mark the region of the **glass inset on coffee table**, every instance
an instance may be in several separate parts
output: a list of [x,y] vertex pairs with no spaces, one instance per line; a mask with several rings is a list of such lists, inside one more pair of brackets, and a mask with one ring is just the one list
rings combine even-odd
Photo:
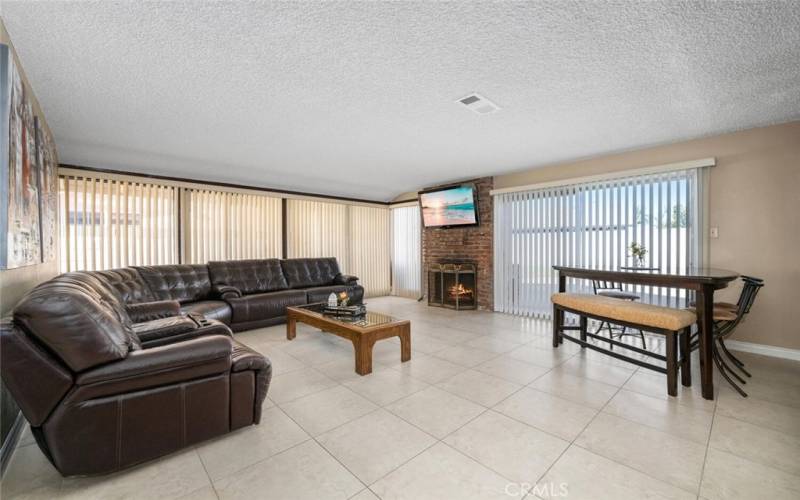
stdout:
[[301,322],[349,340],[353,343],[355,354],[355,371],[360,375],[370,374],[372,370],[372,349],[376,341],[399,336],[401,347],[401,362],[409,361],[411,356],[410,321],[398,319],[384,313],[368,311],[363,316],[353,317],[329,315],[323,313],[325,306],[324,302],[299,306],[287,307],[287,340],[293,340],[296,335],[296,323]]

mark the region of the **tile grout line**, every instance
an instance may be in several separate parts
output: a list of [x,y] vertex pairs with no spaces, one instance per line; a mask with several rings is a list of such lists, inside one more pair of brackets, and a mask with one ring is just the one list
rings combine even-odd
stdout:
[[[706,466],[707,464],[709,451],[711,447],[710,443],[712,438],[714,428],[714,424],[716,420],[717,414],[717,404],[715,404],[714,411],[712,416],[712,420],[707,439],[706,448],[701,469],[700,480],[697,490],[697,496],[698,500],[699,500],[701,495],[703,482],[705,475]],[[719,396],[717,394],[717,399]]]
[[[352,496],[354,496],[360,493],[363,489],[368,488],[368,485],[334,455],[312,435],[309,433],[310,440],[312,440],[329,456],[335,461],[360,483],[365,487],[361,489]],[[305,431],[305,429],[281,408],[278,408],[299,427]],[[381,408],[377,408],[371,412],[365,414],[365,416],[378,411]],[[358,418],[346,422],[349,423],[361,417],[356,417]],[[309,442],[307,440],[303,442]]]
[[[585,431],[614,397],[622,390],[622,388],[639,369],[635,369],[629,376],[624,383],[620,385],[618,389],[610,399],[606,403],[603,407],[598,410],[592,418],[574,438],[569,443],[561,453],[550,465],[540,477],[536,480],[536,484],[539,484],[547,475],[552,469],[561,459],[568,450],[573,446],[577,446],[574,443]],[[528,493],[523,500],[526,500],[531,493]],[[534,494],[531,498],[535,498]],[[619,464],[627,467],[624,464]]]
[[220,500],[219,494],[213,481],[209,474],[205,463],[196,446],[193,447],[193,448],[198,457],[199,460],[209,481],[209,483],[217,499]]
[[[614,397],[622,391],[625,384],[636,374],[644,368],[637,368],[615,394],[598,412],[592,419],[576,437],[568,448],[574,446],[581,449],[604,458],[621,466],[640,473],[652,479],[661,483],[666,484],[680,490],[688,493],[692,493],[684,488],[656,477],[648,473],[625,464],[596,451],[588,449],[575,443],[578,438],[601,413],[614,416],[613,414],[606,413],[604,410]],[[649,428],[650,427],[628,419],[623,419]]]

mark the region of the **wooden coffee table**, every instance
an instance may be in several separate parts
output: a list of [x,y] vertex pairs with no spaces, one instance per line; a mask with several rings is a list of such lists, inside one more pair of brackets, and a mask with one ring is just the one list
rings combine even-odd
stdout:
[[372,349],[376,341],[399,336],[401,347],[401,362],[410,361],[411,355],[410,321],[398,319],[382,313],[368,311],[366,315],[355,319],[327,315],[323,314],[324,302],[299,306],[287,307],[287,340],[293,340],[296,335],[296,323],[301,322],[320,329],[351,341],[355,352],[355,371],[360,375],[365,375],[372,372]]

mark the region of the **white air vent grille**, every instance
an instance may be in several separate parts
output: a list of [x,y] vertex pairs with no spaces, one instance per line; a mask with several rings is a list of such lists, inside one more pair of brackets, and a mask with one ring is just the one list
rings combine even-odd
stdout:
[[484,97],[476,93],[473,93],[458,100],[457,103],[478,114],[489,114],[499,110],[500,108],[496,104]]

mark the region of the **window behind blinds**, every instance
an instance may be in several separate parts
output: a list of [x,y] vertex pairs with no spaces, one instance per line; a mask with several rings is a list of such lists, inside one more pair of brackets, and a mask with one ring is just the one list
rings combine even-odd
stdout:
[[421,225],[419,204],[414,206],[395,207],[391,209],[392,219],[392,250],[391,254],[392,270],[392,295],[415,298],[421,297]]
[[348,252],[349,230],[349,222],[347,205],[336,203],[332,203],[298,199],[287,199],[287,258],[314,257],[336,257],[341,267],[346,265]]
[[375,296],[388,295],[391,290],[390,267],[390,212],[388,208],[383,208],[353,205],[348,207],[350,234],[351,235],[349,257],[346,267],[348,273],[360,277],[360,283],[365,287],[365,296]]
[[[649,250],[645,263],[666,272],[683,271],[698,263],[700,238],[699,229],[699,169],[691,169],[519,192],[499,194],[494,197],[495,223],[495,310],[515,314],[546,317],[551,313],[550,295],[557,290],[557,273],[552,269],[552,265],[569,265],[581,267],[612,268],[633,264],[627,247],[634,242],[644,245]],[[663,305],[680,306],[686,301],[686,291],[674,289],[625,285],[643,296],[642,301]],[[568,290],[593,293],[591,283],[584,280],[569,279]]]
[[184,243],[184,263],[204,263],[214,260],[281,258],[282,242],[281,199],[262,195],[202,189],[184,189],[183,239]]
[[146,182],[136,182],[90,177],[59,176],[59,184],[61,259],[61,271],[95,270],[136,265],[172,264],[177,262],[177,188]]
[[289,258],[312,257],[336,257],[342,272],[358,276],[367,296],[372,296],[388,294],[390,290],[390,233],[389,212],[388,208],[352,205],[297,199],[287,199],[287,253]]

